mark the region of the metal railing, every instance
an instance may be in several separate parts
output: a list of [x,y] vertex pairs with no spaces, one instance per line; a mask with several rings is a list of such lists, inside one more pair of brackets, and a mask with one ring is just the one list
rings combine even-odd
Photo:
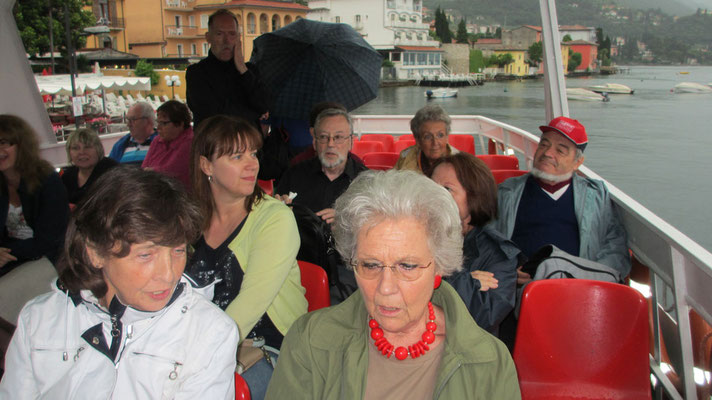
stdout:
[[184,25],[179,26],[175,25],[165,25],[166,32],[166,36],[170,38],[192,38],[198,35],[198,26]]

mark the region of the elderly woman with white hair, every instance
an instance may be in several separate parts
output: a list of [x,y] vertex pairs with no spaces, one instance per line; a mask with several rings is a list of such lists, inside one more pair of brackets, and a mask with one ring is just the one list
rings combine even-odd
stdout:
[[520,395],[514,364],[504,344],[476,325],[456,291],[441,278],[459,270],[462,264],[462,230],[457,205],[447,191],[424,176],[411,171],[392,170],[385,172],[363,172],[335,203],[336,217],[333,227],[337,250],[354,270],[359,290],[339,305],[307,314],[294,323],[285,339],[278,364],[268,388],[267,398],[314,399],[346,398],[351,399],[423,399],[428,398],[451,399],[475,398],[518,399]]

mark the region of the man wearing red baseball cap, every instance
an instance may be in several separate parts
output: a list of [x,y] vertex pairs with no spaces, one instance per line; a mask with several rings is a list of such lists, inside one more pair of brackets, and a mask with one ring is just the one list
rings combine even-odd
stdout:
[[[574,119],[563,117],[556,117],[549,124],[540,126],[542,133],[534,158],[531,173],[507,180],[499,185],[498,196],[499,217],[494,226],[503,234],[509,238],[529,257],[542,247],[551,244],[572,255],[594,261],[620,271],[622,276],[627,276],[630,270],[630,263],[626,242],[626,234],[603,181],[583,177],[575,173],[584,161],[583,151],[589,141],[584,126]],[[518,284],[524,284],[531,280],[531,276],[520,269],[518,273]]]

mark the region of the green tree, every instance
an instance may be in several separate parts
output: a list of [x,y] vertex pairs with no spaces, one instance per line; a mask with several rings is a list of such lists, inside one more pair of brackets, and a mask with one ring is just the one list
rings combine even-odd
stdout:
[[497,27],[495,33],[495,38],[500,39],[501,39],[502,35],[502,29],[501,27]]
[[438,7],[436,11],[435,18],[435,23],[436,35],[440,38],[442,43],[452,43],[452,34],[449,28],[449,24],[445,12]]
[[[83,10],[82,6],[92,4],[86,0],[49,0],[23,0],[16,2],[13,11],[18,29],[27,53],[33,56],[39,53],[44,53],[50,51],[49,32],[51,26],[54,40],[55,50],[59,49],[63,54],[67,53],[64,19],[64,3],[68,5],[71,35],[75,48],[85,47],[86,37],[82,34],[84,28],[96,24],[96,19],[92,12]],[[52,21],[49,21],[49,11],[52,7]]]
[[567,42],[572,41],[572,37],[568,34],[567,34],[563,37],[562,41],[565,42]]
[[470,50],[469,57],[469,73],[478,73],[487,66],[486,61],[483,56],[481,50]]
[[568,64],[567,68],[568,72],[572,72],[580,65],[582,60],[582,56],[581,54],[570,49],[569,50],[569,57]]
[[543,55],[543,46],[541,40],[532,44],[527,50],[528,54],[528,58],[532,65],[537,65],[541,62]]
[[487,66],[496,65],[501,68],[513,62],[514,59],[511,53],[506,53],[502,54],[494,54],[487,59]]
[[155,85],[159,83],[160,76],[154,69],[153,65],[151,63],[144,60],[138,60],[135,70],[135,75],[143,77],[150,77],[151,81],[151,85]]
[[456,37],[456,42],[459,43],[468,43],[468,35],[465,22],[462,18],[460,22],[459,21]]

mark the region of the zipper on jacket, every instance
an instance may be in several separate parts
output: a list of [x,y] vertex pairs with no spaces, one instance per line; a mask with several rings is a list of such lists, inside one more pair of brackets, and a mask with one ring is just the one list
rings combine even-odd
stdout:
[[179,373],[179,369],[184,365],[180,362],[163,357],[141,352],[133,352],[134,355],[139,356],[143,356],[155,359],[156,360],[168,363],[173,365],[174,369],[169,373],[168,378],[171,380],[176,380]]
[[461,366],[461,362],[459,361],[458,361],[455,367],[450,372],[437,390],[435,394],[434,399],[438,399],[442,391],[449,380]]

